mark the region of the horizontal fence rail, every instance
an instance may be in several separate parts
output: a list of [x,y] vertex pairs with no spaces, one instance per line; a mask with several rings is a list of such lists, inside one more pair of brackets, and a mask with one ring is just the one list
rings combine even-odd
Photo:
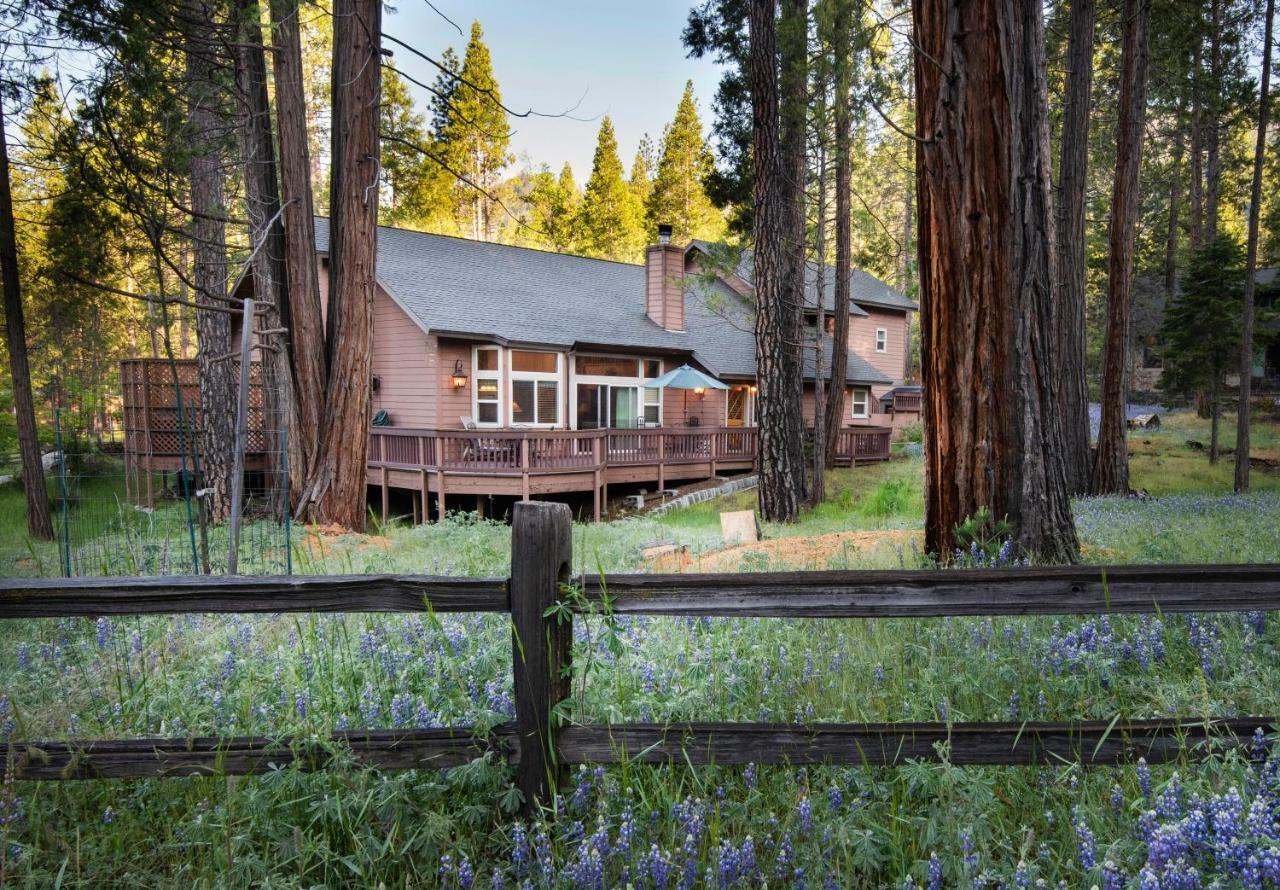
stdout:
[[369,612],[497,612],[511,615],[516,720],[482,734],[470,727],[347,731],[322,739],[243,737],[18,741],[0,747],[15,779],[121,778],[261,773],[287,766],[318,770],[348,761],[381,769],[448,767],[494,752],[513,763],[527,813],[553,793],[568,764],[628,762],[677,764],[816,763],[892,766],[911,760],[943,760],[960,765],[1118,764],[1144,757],[1150,762],[1195,759],[1252,744],[1254,732],[1280,729],[1280,717],[1129,720],[1008,723],[623,723],[561,726],[549,716],[569,692],[572,626],[557,600],[579,613],[699,617],[900,618],[1280,610],[1280,566],[1086,566],[907,571],[571,576],[571,518],[567,505],[525,502],[514,508],[511,578],[477,579],[404,575],[270,578],[245,577],[122,578],[0,581],[0,618],[67,617],[199,613]]
[[1280,609],[1280,565],[1167,565],[1163,566],[1083,566],[907,571],[849,571],[727,574],[613,575],[585,579],[583,591],[589,602],[607,601],[608,610],[620,614],[745,617],[863,618],[995,616],[1176,612],[1224,612]]
[[[580,578],[584,602],[570,602],[581,613],[604,609],[617,614],[706,617],[895,618],[1145,613],[1230,612],[1280,609],[1280,565],[1167,565],[1159,566],[1084,566],[905,571],[848,571],[727,574],[618,574]],[[398,575],[311,576],[307,577],[185,576],[158,578],[0,579],[0,619],[158,614],[312,612],[507,612],[510,608],[507,579]]]
[[318,576],[314,577],[196,576],[144,578],[108,578],[41,580],[15,579],[0,581],[0,618],[46,618],[168,614],[314,612],[507,612],[510,606],[506,580],[404,575]]
[[[785,724],[720,722],[626,723],[566,726],[558,733],[557,750],[560,764],[623,763],[712,765],[775,764],[798,765],[813,764],[891,767],[915,761],[987,766],[1120,765],[1142,758],[1151,763],[1201,760],[1234,749],[1250,749],[1257,729],[1269,734],[1280,725],[1276,715],[1216,720],[1069,721],[1013,723],[831,723]],[[470,727],[338,731],[326,740],[253,737],[210,737],[14,742],[0,748],[16,780],[124,779],[220,775],[258,775],[289,767],[310,771],[329,769],[347,753],[357,766],[389,770],[452,767],[492,752],[519,766],[520,746],[515,724],[503,724],[482,735]]]

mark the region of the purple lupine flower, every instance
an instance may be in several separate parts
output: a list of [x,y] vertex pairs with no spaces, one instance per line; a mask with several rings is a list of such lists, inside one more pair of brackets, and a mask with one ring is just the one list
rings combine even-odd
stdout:
[[942,890],[943,884],[943,872],[941,863],[937,856],[936,852],[931,852],[927,867],[927,890]]
[[1145,758],[1139,758],[1136,769],[1136,773],[1140,791],[1145,798],[1150,799],[1152,791],[1150,769]]
[[1077,838],[1079,862],[1082,870],[1086,872],[1092,871],[1097,865],[1095,836],[1078,809],[1075,814],[1075,829]]

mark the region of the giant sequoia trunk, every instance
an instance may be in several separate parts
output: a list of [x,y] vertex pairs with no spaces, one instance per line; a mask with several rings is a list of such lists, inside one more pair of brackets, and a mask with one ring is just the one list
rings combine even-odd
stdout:
[[16,243],[15,225],[3,107],[0,103],[0,284],[3,288],[5,312],[6,344],[8,350],[24,490],[27,508],[28,533],[35,539],[52,540],[53,530],[38,439],[27,352],[24,311],[21,295]]
[[917,185],[920,219],[918,242],[926,452],[926,547],[944,557],[953,551],[955,526],[984,507],[1010,522],[1018,545],[1030,556],[1052,562],[1074,561],[1078,551],[1063,463],[1061,420],[1056,398],[1059,383],[1052,363],[1053,235],[1043,33],[1040,4],[1034,0],[976,0],[958,5],[945,0],[920,0],[913,6],[917,108]]
[[1237,492],[1249,491],[1250,484],[1250,447],[1251,394],[1254,359],[1255,292],[1263,166],[1266,149],[1270,86],[1274,0],[1266,0],[1263,57],[1259,98],[1259,109],[1249,208],[1245,278],[1243,302],[1239,401],[1235,455],[1234,487]]
[[188,118],[190,196],[193,246],[193,284],[196,290],[197,314],[197,362],[200,385],[200,457],[207,508],[212,521],[226,520],[230,507],[232,444],[234,440],[235,368],[226,358],[232,351],[232,328],[226,293],[228,273],[225,237],[225,195],[219,136],[223,127],[219,85],[214,81],[217,74],[216,45],[211,35],[215,27],[203,6],[189,1],[189,33],[185,44]]
[[1132,283],[1139,196],[1139,177],[1144,134],[1150,15],[1150,0],[1125,0],[1116,166],[1111,206],[1108,311],[1102,382],[1101,420],[1091,484],[1094,493],[1121,493],[1129,491],[1127,440],[1128,357]]
[[257,0],[238,0],[239,36],[236,47],[237,90],[241,104],[241,147],[249,230],[254,251],[252,261],[256,298],[261,309],[260,324],[264,431],[273,478],[271,489],[280,498],[288,495],[283,489],[283,449],[291,414],[292,390],[288,351],[279,347],[288,289],[283,227],[280,218],[280,199],[274,147],[260,9]]
[[1074,493],[1087,491],[1091,469],[1086,362],[1085,303],[1086,263],[1085,205],[1094,29],[1096,13],[1095,0],[1072,0],[1070,7],[1070,30],[1067,61],[1067,81],[1060,142],[1060,180],[1057,227],[1058,240],[1057,269],[1058,296],[1054,309],[1054,326],[1061,380],[1060,397],[1065,450],[1064,459],[1069,489]]
[[380,41],[381,0],[336,0],[334,7],[333,108],[329,310],[326,340],[330,363],[319,443],[319,459],[303,493],[301,507],[306,518],[359,530],[365,526],[366,468],[371,406],[372,346],[379,173]]
[[835,176],[835,260],[834,321],[831,380],[826,407],[826,441],[824,445],[826,466],[834,467],[841,425],[844,419],[848,356],[852,235],[851,206],[851,84],[852,62],[850,52],[851,28],[849,3],[842,0],[836,4],[834,20],[835,86],[834,113],[836,165]]
[[[779,88],[779,158],[785,221],[783,269],[784,341],[787,348],[784,356],[785,386],[789,396],[775,407],[788,413],[786,424],[794,433],[790,439],[791,454],[787,462],[792,479],[790,483],[802,501],[806,495],[806,478],[803,454],[803,319],[808,245],[805,206],[807,165],[808,47],[808,0],[782,0],[777,37],[780,59]],[[794,519],[794,513],[784,518]]]
[[314,228],[314,210],[306,119],[306,113],[297,0],[270,0],[279,160],[285,276],[288,282],[287,299],[280,305],[281,325],[286,328],[293,392],[289,421],[289,453],[291,497],[296,506],[316,466],[328,367],[319,291]]
[[799,403],[791,384],[798,342],[792,338],[794,309],[786,292],[792,222],[788,204],[789,186],[783,181],[788,172],[782,169],[779,144],[777,28],[773,0],[752,0],[749,15],[754,177],[754,239],[753,280],[756,303],[755,335],[757,352],[759,505],[765,520],[794,520],[805,492],[795,481],[804,471],[798,408],[791,410],[790,403]]

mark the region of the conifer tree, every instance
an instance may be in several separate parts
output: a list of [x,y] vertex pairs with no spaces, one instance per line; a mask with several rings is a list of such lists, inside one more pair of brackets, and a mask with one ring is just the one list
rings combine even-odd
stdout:
[[653,190],[653,183],[649,163],[642,148],[638,149],[633,161],[628,185],[640,206],[646,206]]
[[571,166],[566,162],[558,178],[545,167],[532,177],[532,185],[526,200],[529,209],[528,222],[538,237],[535,243],[559,252],[574,252],[578,242],[577,220],[581,197],[573,177]]
[[665,132],[655,180],[646,207],[649,228],[661,223],[672,224],[674,241],[682,242],[695,238],[717,239],[723,235],[725,226],[723,216],[711,203],[703,184],[714,168],[714,160],[704,138],[693,92],[692,81],[688,81],[674,119]]
[[583,253],[596,257],[621,260],[631,260],[637,257],[644,241],[642,211],[624,179],[616,138],[611,120],[606,114],[600,128],[591,176],[587,184],[579,217]]
[[501,180],[501,174],[513,159],[509,152],[510,130],[501,101],[500,89],[493,72],[491,59],[479,22],[473,22],[470,40],[454,87],[447,100],[447,113],[440,136],[442,165],[457,179],[453,191],[459,227],[471,237],[483,240],[492,239],[497,227],[495,191]]
[[379,223],[426,230],[452,232],[457,230],[451,215],[451,188],[454,181],[439,165],[424,155],[424,150],[436,155],[441,154],[441,146],[431,142],[425,117],[415,109],[413,99],[402,76],[392,68],[384,69],[381,117],[381,150],[382,178],[386,188],[379,216]]

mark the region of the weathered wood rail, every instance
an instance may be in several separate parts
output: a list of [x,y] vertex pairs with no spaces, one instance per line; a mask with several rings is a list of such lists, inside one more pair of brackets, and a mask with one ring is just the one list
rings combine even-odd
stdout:
[[1118,764],[1144,757],[1150,762],[1190,759],[1250,743],[1256,730],[1280,727],[1276,716],[1008,723],[769,724],[684,722],[557,726],[550,715],[568,693],[572,623],[548,608],[563,600],[578,614],[606,609],[615,614],[688,616],[828,618],[900,618],[1280,610],[1280,566],[1087,566],[975,570],[827,572],[710,575],[608,575],[571,580],[571,523],[566,505],[527,502],[514,510],[511,578],[471,579],[392,575],[301,578],[207,577],[0,581],[0,619],[195,613],[364,612],[506,612],[512,619],[516,720],[481,735],[468,726],[400,730],[368,729],[336,733],[328,739],[271,739],[262,737],[12,741],[2,753],[14,778],[31,780],[152,777],[259,773],[290,765],[312,771],[347,760],[379,769],[448,767],[494,751],[509,758],[528,807],[548,799],[569,764],[603,762],[718,764],[767,763],[838,763],[884,766],[943,758],[958,765]]

